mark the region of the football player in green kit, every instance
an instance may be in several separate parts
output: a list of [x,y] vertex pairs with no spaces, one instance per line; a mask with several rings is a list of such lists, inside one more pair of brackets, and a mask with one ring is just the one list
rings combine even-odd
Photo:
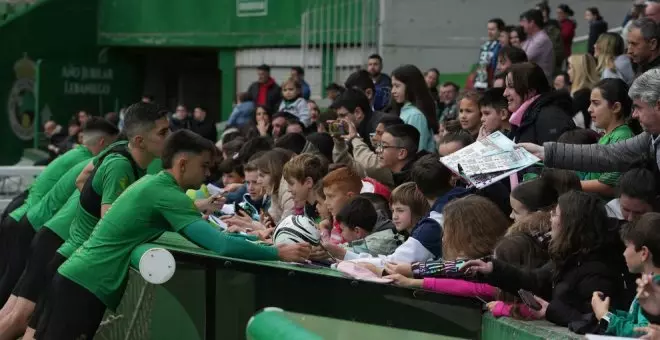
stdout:
[[60,267],[52,282],[46,305],[39,320],[36,336],[39,340],[89,338],[93,337],[107,308],[116,309],[123,295],[128,273],[131,251],[137,246],[157,238],[165,231],[175,231],[202,247],[212,250],[223,256],[235,257],[253,260],[303,261],[309,256],[311,246],[304,244],[287,245],[274,247],[253,243],[253,237],[227,234],[219,231],[203,218],[192,200],[185,194],[185,190],[198,188],[209,174],[215,149],[213,143],[188,130],[180,130],[170,136],[166,142],[162,157],[164,172],[144,177],[130,187],[118,198],[96,226],[88,240]]
[[51,206],[52,201],[46,199],[51,190],[56,184],[70,169],[100,153],[106,147],[115,141],[119,132],[116,127],[104,119],[97,117],[93,117],[86,122],[82,134],[82,144],[58,157],[48,165],[31,186],[28,195],[24,204],[12,212],[2,223],[0,231],[0,304],[4,305],[21,274],[28,256],[31,242],[41,224],[33,224],[27,214],[33,207],[48,205],[48,209],[59,209],[59,207]]

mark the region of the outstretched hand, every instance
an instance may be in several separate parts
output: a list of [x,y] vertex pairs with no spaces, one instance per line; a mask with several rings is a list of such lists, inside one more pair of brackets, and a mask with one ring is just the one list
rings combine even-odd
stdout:
[[530,153],[537,157],[541,160],[545,160],[545,154],[544,147],[542,146],[531,143],[520,143],[515,146],[522,148],[526,150]]
[[493,266],[492,262],[485,262],[482,260],[471,260],[464,263],[460,270],[460,271],[464,272],[468,275],[472,275],[473,276],[479,273],[486,275],[493,273]]

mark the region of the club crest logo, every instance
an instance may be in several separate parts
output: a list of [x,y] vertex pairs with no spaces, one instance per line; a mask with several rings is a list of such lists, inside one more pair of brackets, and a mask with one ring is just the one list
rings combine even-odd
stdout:
[[16,78],[8,97],[7,108],[10,126],[15,135],[20,139],[25,141],[33,139],[34,135],[34,120],[36,109],[36,102],[34,94],[36,68],[36,64],[28,58],[27,53],[24,53],[23,57],[14,64],[14,70]]

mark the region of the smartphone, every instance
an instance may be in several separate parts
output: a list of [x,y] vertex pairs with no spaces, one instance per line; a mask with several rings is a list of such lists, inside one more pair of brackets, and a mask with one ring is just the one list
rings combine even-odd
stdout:
[[524,304],[528,306],[531,310],[537,311],[541,310],[542,307],[540,303],[534,298],[534,294],[528,291],[521,289],[519,291],[518,289],[518,294],[522,300]]
[[346,125],[346,123],[342,121],[335,121],[330,124],[329,129],[331,134],[337,136],[342,136],[347,134],[348,133]]

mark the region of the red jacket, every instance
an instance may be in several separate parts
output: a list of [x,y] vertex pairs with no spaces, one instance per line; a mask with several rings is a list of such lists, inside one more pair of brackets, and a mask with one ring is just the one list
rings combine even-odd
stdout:
[[565,19],[560,22],[560,31],[562,43],[563,43],[564,55],[568,58],[571,54],[573,38],[574,38],[576,29],[576,25],[575,21],[569,19]]

